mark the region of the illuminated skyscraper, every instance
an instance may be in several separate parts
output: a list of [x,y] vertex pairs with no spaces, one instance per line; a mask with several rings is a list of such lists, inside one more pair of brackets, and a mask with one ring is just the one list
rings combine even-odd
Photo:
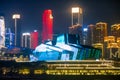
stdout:
[[38,34],[37,30],[34,30],[34,32],[32,32],[30,36],[31,36],[31,38],[30,41],[31,39],[30,43],[31,49],[35,49],[38,45]]
[[72,10],[72,26],[77,24],[82,25],[83,25],[83,15],[82,8],[78,7],[73,7]]
[[21,44],[22,42],[21,46],[24,47],[34,49],[38,46],[38,34],[37,30],[34,30],[34,32],[28,33],[23,33],[22,35]]
[[13,46],[14,44],[14,33],[12,33],[10,28],[6,28],[5,33],[5,46],[9,48]]
[[116,37],[120,37],[120,24],[115,24],[111,26],[111,35]]
[[96,23],[96,25],[94,33],[94,44],[93,45],[94,47],[102,49],[102,59],[104,59],[105,53],[105,48],[104,39],[107,35],[107,23],[103,22],[98,22],[100,23]]
[[22,36],[22,47],[29,48],[30,48],[30,41],[31,43],[30,38],[30,33],[23,33]]
[[[76,36],[77,40],[79,37],[79,44],[83,44],[83,38],[82,33],[83,19],[83,15],[82,8],[78,7],[72,7],[71,11],[72,13],[71,25],[73,26],[69,27],[69,34],[74,34],[70,36]],[[79,36],[80,37],[77,36],[78,34]]]
[[4,17],[2,16],[0,16],[0,48],[5,46],[5,24]]
[[12,18],[15,20],[15,25],[14,23],[15,30],[14,28],[15,32],[15,41],[14,39],[15,43],[14,45],[16,46],[20,46],[20,40],[19,42],[20,38],[19,35],[20,37],[20,28],[17,27],[19,27],[18,24],[17,20],[20,19],[20,14],[13,14]]
[[53,35],[53,21],[52,10],[48,9],[50,10],[45,10],[43,13],[42,19],[43,23],[42,36],[42,41],[43,43],[48,40],[52,40],[53,36],[52,33]]
[[95,42],[96,43],[104,43],[104,37],[108,36],[107,35],[107,23],[101,22],[97,23],[96,22],[95,33],[95,37],[94,35],[95,39],[94,38]]

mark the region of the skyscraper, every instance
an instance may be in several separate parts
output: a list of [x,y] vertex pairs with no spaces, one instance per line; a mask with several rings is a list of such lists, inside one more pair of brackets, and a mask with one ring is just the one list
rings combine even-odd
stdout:
[[[71,24],[73,26],[69,27],[69,34],[73,34],[70,36],[76,36],[77,40],[79,37],[79,42],[78,40],[79,44],[83,44],[83,38],[82,33],[83,19],[83,15],[82,8],[78,7],[72,7],[71,11],[72,13],[71,17],[72,15]],[[78,36],[77,37],[77,35],[78,35]]]
[[73,7],[72,10],[72,26],[77,24],[82,25],[83,25],[83,15],[82,8],[78,7]]
[[30,48],[30,41],[31,43],[30,38],[31,38],[30,33],[23,33],[22,36],[22,47],[29,48]]
[[28,33],[23,33],[22,35],[21,44],[22,42],[21,46],[27,48],[35,49],[38,45],[38,34],[37,30],[34,30],[34,32]]
[[94,33],[94,44],[93,45],[94,47],[102,49],[102,59],[104,59],[105,54],[105,50],[104,39],[107,35],[107,23],[103,22],[98,22],[100,23],[96,23],[96,25]]
[[5,24],[4,17],[2,16],[0,16],[0,48],[3,47],[5,47]]
[[120,37],[120,24],[115,24],[111,26],[111,35],[117,37],[115,38]]
[[100,23],[96,23],[95,32],[95,37],[94,35],[95,39],[95,43],[104,43],[104,37],[108,36],[107,35],[107,23],[103,22],[98,22]]
[[30,41],[30,47],[31,49],[35,49],[38,45],[38,34],[37,30],[34,30],[34,32],[32,32],[30,36],[31,36]]
[[42,36],[42,41],[43,43],[48,40],[52,40],[53,36],[53,21],[52,10],[48,9],[50,10],[45,10],[43,13],[42,19],[43,23]]
[[5,38],[6,36],[5,42],[5,46],[10,48],[11,47],[14,45],[14,32],[13,34],[10,28],[6,28],[5,33]]
[[91,24],[87,26],[88,30],[88,39],[90,40],[87,40],[88,44],[89,45],[90,45],[94,44],[95,40],[94,42],[94,33],[95,25]]
[[[79,44],[83,44],[83,38],[82,34],[83,36],[82,31],[82,26],[78,24],[76,25],[72,25],[74,26],[69,27],[69,34],[78,35],[79,35]],[[78,39],[78,38],[77,37],[77,39]]]

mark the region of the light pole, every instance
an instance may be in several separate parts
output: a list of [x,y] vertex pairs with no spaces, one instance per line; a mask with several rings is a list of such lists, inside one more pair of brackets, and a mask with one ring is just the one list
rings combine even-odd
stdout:
[[15,29],[15,44],[14,44],[16,47],[17,43],[16,45],[17,39],[17,19],[20,19],[20,14],[15,14],[11,17],[14,19],[15,19],[15,25],[14,23]]

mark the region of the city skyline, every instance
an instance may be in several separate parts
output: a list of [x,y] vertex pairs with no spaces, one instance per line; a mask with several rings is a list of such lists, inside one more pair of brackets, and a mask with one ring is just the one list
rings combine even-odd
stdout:
[[[118,0],[0,0],[0,58],[0,79],[8,80],[9,79],[32,79],[36,80],[41,79],[45,80],[55,78],[53,79],[66,80],[79,80],[79,78],[83,80],[89,79],[94,80],[99,80],[108,79],[112,80],[117,79],[116,75],[120,75],[120,14],[120,9],[119,11],[120,6]],[[76,75],[80,75],[77,78]],[[89,76],[92,75],[92,77]]]
[[41,33],[42,29],[42,14],[44,10],[48,9],[52,9],[53,13],[54,20],[53,25],[54,33],[67,33],[68,31],[68,27],[72,26],[71,25],[71,8],[75,6],[78,6],[82,8],[83,10],[83,18],[84,24],[83,26],[87,27],[87,25],[92,24],[94,24],[101,21],[109,24],[108,27],[111,27],[109,26],[120,22],[120,15],[119,17],[120,11],[119,9],[120,7],[117,1],[118,0],[100,0],[98,1],[94,0],[90,1],[86,0],[60,0],[62,1],[54,0],[51,1],[47,0],[43,0],[45,1],[39,0],[33,0],[35,1],[29,0],[9,0],[1,0],[0,5],[0,13],[4,14],[5,18],[6,27],[9,27],[14,29],[14,20],[12,19],[12,15],[16,13],[20,14],[21,16],[20,20],[18,20],[18,24],[19,23],[22,30],[20,31],[25,32],[30,32],[34,30],[32,29],[36,29],[40,31]]

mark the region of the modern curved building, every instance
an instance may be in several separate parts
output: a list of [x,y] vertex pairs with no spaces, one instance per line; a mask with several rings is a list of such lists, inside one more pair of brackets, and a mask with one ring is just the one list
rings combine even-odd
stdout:
[[42,41],[43,43],[48,40],[52,40],[53,36],[52,38],[53,30],[53,21],[52,10],[48,9],[49,10],[45,10],[43,13],[42,18],[43,23],[42,21],[43,26],[42,31]]

